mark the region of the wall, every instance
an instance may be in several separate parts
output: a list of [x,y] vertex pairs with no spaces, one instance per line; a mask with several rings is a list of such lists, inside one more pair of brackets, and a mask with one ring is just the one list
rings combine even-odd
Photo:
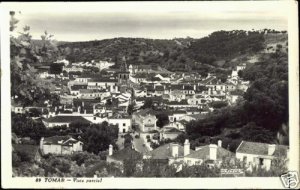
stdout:
[[[108,119],[108,123],[115,125],[118,125],[119,131],[119,133],[123,133],[124,131],[122,130],[125,130],[125,132],[128,132],[131,128],[132,123],[130,118],[125,118],[127,119]],[[125,123],[125,127],[124,125]]]
[[69,127],[69,122],[65,122],[67,123],[50,123],[47,125],[45,126],[47,127],[51,127],[60,126],[67,125],[65,126]]
[[52,145],[44,145],[46,144],[42,145],[42,152],[45,154],[51,153],[52,154],[61,154],[62,152],[61,145],[56,145],[50,144]]
[[[259,155],[252,154],[238,153],[237,151],[236,155],[236,159],[237,158],[241,161],[243,161],[245,155],[246,159],[247,157],[246,163],[249,164],[258,165],[259,163],[258,157],[259,158],[263,157]],[[270,169],[271,163],[271,155],[270,158],[266,158],[266,157],[265,155],[263,159],[263,163],[262,167],[265,167],[267,170]]]

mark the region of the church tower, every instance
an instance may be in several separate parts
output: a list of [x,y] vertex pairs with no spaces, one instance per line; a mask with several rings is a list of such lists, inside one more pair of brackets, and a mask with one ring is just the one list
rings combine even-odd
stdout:
[[118,83],[121,84],[127,84],[128,80],[129,80],[129,76],[130,72],[128,70],[126,61],[126,57],[124,56],[123,55],[122,62],[122,63],[120,67],[120,71],[117,73],[118,77]]

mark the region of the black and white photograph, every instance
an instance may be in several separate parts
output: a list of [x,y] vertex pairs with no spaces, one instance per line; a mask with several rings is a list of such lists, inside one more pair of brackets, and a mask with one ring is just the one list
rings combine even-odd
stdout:
[[299,188],[299,79],[297,1],[226,1],[213,1],[139,2],[129,1],[125,2],[93,2],[1,3],[1,49],[1,155],[3,187],[96,188],[186,188]]

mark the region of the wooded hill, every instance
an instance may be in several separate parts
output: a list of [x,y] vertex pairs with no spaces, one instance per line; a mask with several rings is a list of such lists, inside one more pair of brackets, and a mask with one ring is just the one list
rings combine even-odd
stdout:
[[[118,67],[122,57],[126,56],[128,64],[132,64],[137,65],[141,64],[152,65],[159,65],[171,71],[195,71],[204,75],[208,72],[218,72],[217,68],[228,69],[236,65],[236,58],[243,58],[242,61],[246,61],[252,56],[267,49],[270,50],[274,45],[274,40],[269,39],[281,39],[280,45],[285,44],[287,40],[287,35],[285,31],[282,32],[266,29],[258,31],[245,31],[241,30],[225,31],[218,31],[213,33],[206,37],[200,39],[186,38],[177,38],[169,40],[137,38],[115,38],[96,41],[78,42],[68,42],[58,43],[59,51],[61,56],[72,62],[84,62],[94,60],[110,60],[116,62],[116,67]],[[238,59],[239,63],[242,60]]]

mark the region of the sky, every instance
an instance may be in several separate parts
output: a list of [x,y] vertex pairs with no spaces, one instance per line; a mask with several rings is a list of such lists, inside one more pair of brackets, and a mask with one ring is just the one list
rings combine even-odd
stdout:
[[19,31],[26,25],[30,26],[32,35],[34,39],[39,39],[45,30],[49,33],[54,35],[55,39],[61,41],[81,41],[98,40],[119,37],[138,37],[158,39],[168,39],[184,37],[200,38],[206,36],[215,31],[220,30],[240,30],[262,29],[267,28],[279,30],[287,30],[288,26],[286,10],[285,5],[280,2],[193,2],[182,1],[180,2],[142,2],[138,3],[134,2],[114,2],[106,3],[102,2],[94,3],[75,3],[37,4],[12,7],[17,12],[16,17],[19,21],[17,30],[15,32]]

